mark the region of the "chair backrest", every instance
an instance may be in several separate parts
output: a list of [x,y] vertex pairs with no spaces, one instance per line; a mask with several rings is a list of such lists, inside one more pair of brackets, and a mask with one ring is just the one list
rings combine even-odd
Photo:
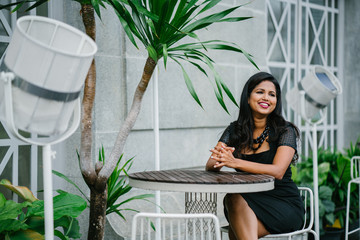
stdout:
[[164,239],[204,240],[208,240],[212,239],[221,240],[219,220],[214,214],[206,214],[208,213],[200,214],[177,214],[155,213],[138,213],[133,217],[132,228],[132,240],[142,240],[159,239],[164,240]]
[[353,156],[351,159],[351,177],[352,179],[359,178],[360,176],[360,156]]
[[299,191],[304,203],[305,213],[305,215],[304,220],[305,218],[304,224],[302,229],[311,229],[313,225],[314,221],[314,200],[313,193],[311,189],[306,187],[298,187]]

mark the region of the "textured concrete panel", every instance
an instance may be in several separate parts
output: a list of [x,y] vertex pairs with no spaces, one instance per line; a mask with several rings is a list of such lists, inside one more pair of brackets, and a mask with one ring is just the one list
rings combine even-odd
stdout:
[[350,141],[354,143],[360,137],[360,98],[359,94],[360,88],[360,67],[358,63],[360,60],[360,45],[359,38],[360,16],[357,14],[360,8],[360,2],[355,0],[351,0],[349,1],[345,1],[345,15],[344,59],[344,87],[343,91],[344,107],[343,109],[344,113],[344,146],[349,146]]
[[62,168],[58,168],[55,170],[63,171],[64,174],[69,177],[81,177],[81,173],[80,168],[78,162],[76,151],[80,151],[80,132],[77,132],[63,142],[64,148],[66,150],[62,155],[61,160],[59,159],[55,160],[57,161],[63,161],[63,166]]
[[[130,170],[130,172],[152,170],[155,168],[154,151],[154,136],[152,131],[132,131],[127,139],[123,153],[124,153],[123,161],[134,157],[134,161],[133,165]],[[117,133],[118,132],[112,133],[100,133],[96,135],[96,147],[97,151],[102,146],[104,146],[105,152],[105,156],[109,156],[113,147]]]
[[136,39],[136,43],[137,47],[131,42],[127,36],[126,37],[125,45],[126,53],[126,57],[131,58],[147,58],[148,54],[147,51],[144,46],[140,41]]
[[[215,24],[210,26],[206,29],[199,31],[198,35],[202,41],[213,39],[219,39],[234,43],[247,52],[254,56],[254,60],[258,65],[262,65],[266,64],[266,38],[267,34],[265,14],[264,12],[256,11],[250,8],[250,4],[248,6],[240,8],[229,16],[230,17],[238,16],[247,17],[253,17],[244,21],[233,23],[234,22]],[[244,55],[240,53],[227,52],[217,50],[215,51],[209,51],[209,56],[214,59],[216,63],[242,64],[251,65]]]
[[[223,125],[224,122],[228,122],[231,117],[222,108],[218,102],[214,93],[213,87],[214,81],[213,77],[209,75],[210,80],[202,73],[195,68],[191,67],[187,64],[184,65],[188,74],[191,79],[195,89],[204,108],[203,110],[192,97],[187,88],[182,73],[181,68],[176,64],[169,61],[166,71],[161,70],[159,82],[159,94],[160,128],[183,128],[192,127],[215,126]],[[216,67],[220,75],[230,90],[234,93],[234,77],[235,69],[232,67],[216,65]],[[223,91],[225,103],[231,114],[238,108],[231,102]],[[239,99],[239,97],[234,95],[235,100]]]
[[204,169],[207,161],[210,155],[209,149],[213,148],[217,143],[220,137],[228,123],[224,123],[224,127],[214,128],[203,128],[185,129],[163,130],[160,134],[161,153],[160,157],[161,165],[160,163],[161,169],[169,169],[184,168],[197,167],[199,166]]
[[96,57],[97,76],[97,80],[95,100],[94,106],[95,114],[94,122],[96,131],[99,132],[107,132],[118,131],[125,117],[124,115],[125,107],[123,104],[123,97],[122,95],[124,91],[125,80],[121,78],[122,59],[120,57],[112,56],[106,56],[102,55]]
[[[251,1],[249,5],[244,6],[244,8],[250,8],[254,10],[255,11],[263,12],[264,14],[266,6],[266,1],[262,0],[253,0],[255,1]],[[236,3],[236,0],[235,1]]]
[[119,56],[121,55],[122,44],[122,35],[123,31],[119,20],[114,11],[110,6],[105,10],[101,7],[101,21],[97,16],[96,27],[97,25],[96,34],[96,40],[98,47],[98,55],[102,55]]
[[80,13],[81,7],[81,6],[78,2],[72,1],[64,1],[63,10],[64,8],[64,17],[63,21],[68,24],[73,26],[84,32],[85,32],[85,30]]

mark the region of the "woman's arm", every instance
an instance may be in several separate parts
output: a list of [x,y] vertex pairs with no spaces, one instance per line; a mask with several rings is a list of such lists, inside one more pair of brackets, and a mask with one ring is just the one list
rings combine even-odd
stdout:
[[[213,167],[217,164],[218,164],[216,160],[212,157],[216,155],[213,151],[212,153],[206,164],[206,171],[220,171],[221,167]],[[235,149],[231,147],[227,147],[227,145],[226,144],[222,142],[218,142],[214,149],[210,150],[210,151],[214,150],[221,151],[221,149],[224,149],[232,153],[234,150]]]
[[225,166],[229,167],[252,173],[261,174],[267,174],[273,176],[277,179],[282,179],[288,167],[292,160],[295,150],[294,148],[287,146],[279,146],[276,153],[272,164],[265,164],[257,163],[236,158],[233,155],[230,151],[224,148],[216,149],[211,150],[212,154],[208,162],[212,159],[211,163],[214,163],[213,168],[217,169]]

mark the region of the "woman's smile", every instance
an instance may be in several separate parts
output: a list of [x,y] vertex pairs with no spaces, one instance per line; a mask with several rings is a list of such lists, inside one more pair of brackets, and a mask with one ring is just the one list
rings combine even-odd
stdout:
[[260,102],[259,104],[261,107],[266,109],[269,108],[270,105],[268,103],[264,102]]

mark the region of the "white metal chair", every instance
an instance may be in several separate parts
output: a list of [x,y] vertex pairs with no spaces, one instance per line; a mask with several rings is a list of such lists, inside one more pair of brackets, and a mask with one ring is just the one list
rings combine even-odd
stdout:
[[[277,234],[271,234],[264,237],[265,238],[285,238],[285,237],[290,240],[294,236],[299,235],[301,235],[305,236],[306,234],[311,233],[314,235],[314,239],[317,240],[319,239],[317,234],[312,228],[314,220],[314,206],[313,193],[311,189],[306,187],[299,187],[300,195],[302,196],[305,208],[305,215],[304,217],[305,221],[303,226],[302,229],[295,231],[287,233]],[[228,232],[228,226],[221,228],[221,232]],[[306,215],[309,214],[309,216]],[[309,207],[308,205],[309,202]]]
[[138,239],[143,240],[148,240],[152,239],[163,240],[165,239],[176,240],[184,239],[189,240],[214,240],[212,239],[221,240],[220,226],[218,218],[213,214],[208,213],[184,214],[151,213],[138,213],[133,217],[132,228],[132,234],[131,239],[134,240]]
[[[350,231],[349,226],[349,222],[350,202],[350,198],[351,184],[354,183],[359,185],[360,183],[360,156],[353,156],[351,160],[351,179],[348,184],[347,195],[347,200],[346,217],[345,236],[345,240],[348,240],[348,236],[360,230],[360,226]],[[359,195],[360,193],[360,186],[359,188]],[[360,213],[360,208],[359,210],[359,215]]]

